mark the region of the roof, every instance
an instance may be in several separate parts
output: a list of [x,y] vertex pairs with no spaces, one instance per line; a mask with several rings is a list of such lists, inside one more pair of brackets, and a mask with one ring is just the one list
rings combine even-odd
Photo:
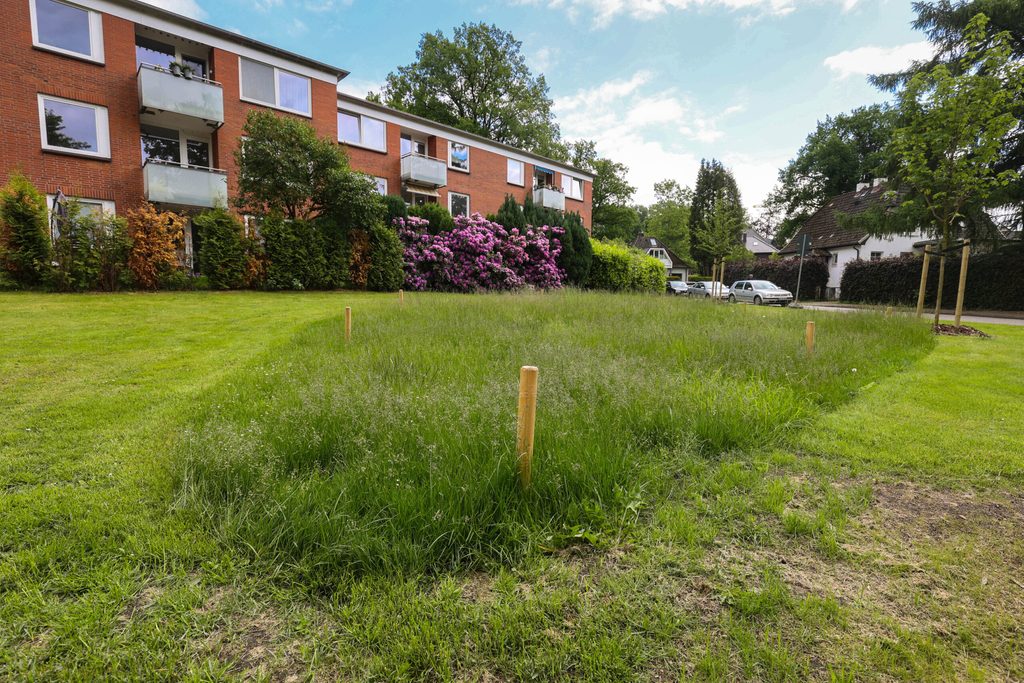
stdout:
[[687,264],[683,261],[669,248],[658,238],[641,233],[630,245],[647,253],[651,249],[659,248],[664,250],[667,254],[672,263],[671,268],[688,268]]
[[423,117],[416,115],[353,95],[338,92],[338,100],[366,107],[414,122],[440,129],[458,136],[494,146],[508,151],[528,156],[541,162],[568,169],[592,181],[595,177],[594,173],[574,166],[563,161],[556,160],[472,133]]
[[879,183],[871,187],[842,194],[834,197],[810,217],[783,248],[779,250],[779,254],[799,253],[799,239],[806,234],[811,238],[810,249],[828,249],[861,244],[868,236],[867,230],[840,226],[838,214],[859,214],[878,204],[887,190],[884,184]]
[[252,48],[290,61],[317,69],[336,74],[339,81],[349,75],[349,71],[274,46],[248,37],[236,32],[211,25],[139,0],[107,0],[112,4],[123,7],[201,32],[213,35],[230,42],[245,45]]
[[[745,231],[748,237],[747,244],[743,245],[750,251],[755,254],[762,253],[776,253],[779,251],[764,234],[752,228],[749,228]],[[763,248],[757,250],[751,249],[748,245],[751,237],[755,238]]]

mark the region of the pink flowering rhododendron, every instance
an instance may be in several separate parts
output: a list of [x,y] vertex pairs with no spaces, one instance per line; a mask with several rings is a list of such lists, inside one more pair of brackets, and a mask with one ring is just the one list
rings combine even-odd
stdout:
[[560,237],[565,231],[559,227],[547,227],[507,230],[502,225],[489,221],[477,212],[470,217],[459,216],[454,219],[455,226],[452,230],[433,235],[426,231],[427,221],[416,217],[395,220],[395,226],[404,245],[405,285],[408,289],[465,292],[513,290],[526,286],[548,289],[562,286],[564,272],[557,266],[557,258],[561,251]]

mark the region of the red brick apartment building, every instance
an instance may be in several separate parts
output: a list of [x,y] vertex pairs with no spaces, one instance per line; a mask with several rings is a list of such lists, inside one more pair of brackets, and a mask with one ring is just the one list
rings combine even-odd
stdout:
[[352,167],[375,177],[381,192],[403,196],[410,203],[441,202],[455,214],[495,212],[507,193],[522,202],[529,192],[543,206],[579,212],[590,227],[592,176],[582,170],[383,106],[338,93],[337,86],[346,71],[135,0],[0,0],[6,32],[0,47],[0,111],[4,124],[0,142],[0,181],[17,168],[49,196],[59,191],[82,202],[84,210],[122,211],[147,200],[161,206],[187,212],[227,203],[234,190],[237,171],[233,156],[248,110],[263,109],[309,121],[319,133],[347,146]]

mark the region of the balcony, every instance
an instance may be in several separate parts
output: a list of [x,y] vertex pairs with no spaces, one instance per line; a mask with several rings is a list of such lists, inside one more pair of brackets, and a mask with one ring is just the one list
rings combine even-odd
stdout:
[[445,161],[418,154],[406,154],[401,159],[401,177],[402,181],[436,188],[445,186],[447,182],[447,167]]
[[559,189],[548,186],[539,186],[534,188],[533,193],[533,201],[541,207],[555,209],[564,211],[565,203],[565,194]]
[[[178,76],[162,68],[142,63],[138,70],[138,85],[140,104],[144,113],[165,113],[203,120],[209,127],[216,128],[224,123],[224,108],[222,87],[219,83],[195,76],[191,77]],[[170,127],[187,127],[179,125]]]
[[185,166],[175,163],[149,159],[144,166],[144,186],[146,199],[151,202],[194,207],[212,208],[216,206],[227,206],[228,197],[227,180],[227,173],[221,170],[194,166]]

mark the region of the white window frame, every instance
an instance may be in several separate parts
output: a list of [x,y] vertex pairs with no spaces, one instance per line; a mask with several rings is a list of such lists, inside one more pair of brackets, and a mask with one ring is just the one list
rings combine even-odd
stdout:
[[449,191],[448,196],[448,209],[454,218],[456,216],[452,210],[452,200],[454,196],[464,197],[466,200],[466,217],[472,216],[470,194]]
[[[272,108],[291,113],[308,118],[312,118],[312,79],[308,76],[273,65],[259,60],[246,57],[239,55],[239,96],[241,101]],[[243,83],[242,70],[244,61],[249,61],[273,69],[274,77],[274,103],[269,103],[246,97],[243,93]],[[285,107],[280,104],[280,94],[279,75],[281,71],[297,77],[305,79],[309,85],[307,98],[308,112]]]
[[[583,200],[583,180],[564,173],[562,175],[562,190],[564,195],[569,198],[581,201]],[[574,193],[573,189],[579,187],[579,194]]]
[[[110,159],[110,143],[108,110],[105,106],[38,93],[37,95],[41,145],[43,150],[57,153],[101,159]],[[97,141],[98,151],[78,150],[48,144],[45,115],[45,100],[50,100],[94,109],[97,132]]]
[[[470,145],[456,141],[448,140],[447,167],[458,172],[469,173],[471,165],[471,149]],[[452,164],[452,159],[453,145],[459,145],[465,147],[467,152],[466,159],[466,164],[468,166],[464,169]]]
[[[368,116],[350,110],[338,109],[338,115],[343,114],[357,118],[360,142],[353,142],[341,139],[341,126],[339,120],[338,127],[338,142],[345,145],[357,147],[377,152],[387,153],[387,122],[382,119]],[[382,125],[384,133],[383,138],[383,147],[378,147],[364,143],[364,131],[363,120],[368,119],[378,122]]]
[[374,177],[374,179],[377,184],[377,190],[382,196],[386,196],[388,193],[388,179],[381,177]]
[[[506,180],[508,184],[515,185],[521,187],[525,187],[525,164],[521,161],[507,157]],[[519,169],[520,182],[512,181],[510,172],[513,167],[513,164],[517,164]]]
[[[76,201],[80,203],[99,204],[103,215],[107,215],[116,216],[116,206],[114,201],[80,197],[73,197],[65,195],[66,200],[71,201]],[[50,227],[50,234],[51,242],[55,242],[57,236],[53,232],[52,224],[50,221],[53,205],[56,195],[54,194],[46,194],[47,212],[47,220]]]
[[36,0],[29,0],[32,37],[33,46],[40,49],[100,64],[104,64],[105,57],[103,44],[102,15],[98,12],[64,0],[52,0],[55,2],[88,12],[89,26],[90,55],[85,54],[42,43],[39,37]]

